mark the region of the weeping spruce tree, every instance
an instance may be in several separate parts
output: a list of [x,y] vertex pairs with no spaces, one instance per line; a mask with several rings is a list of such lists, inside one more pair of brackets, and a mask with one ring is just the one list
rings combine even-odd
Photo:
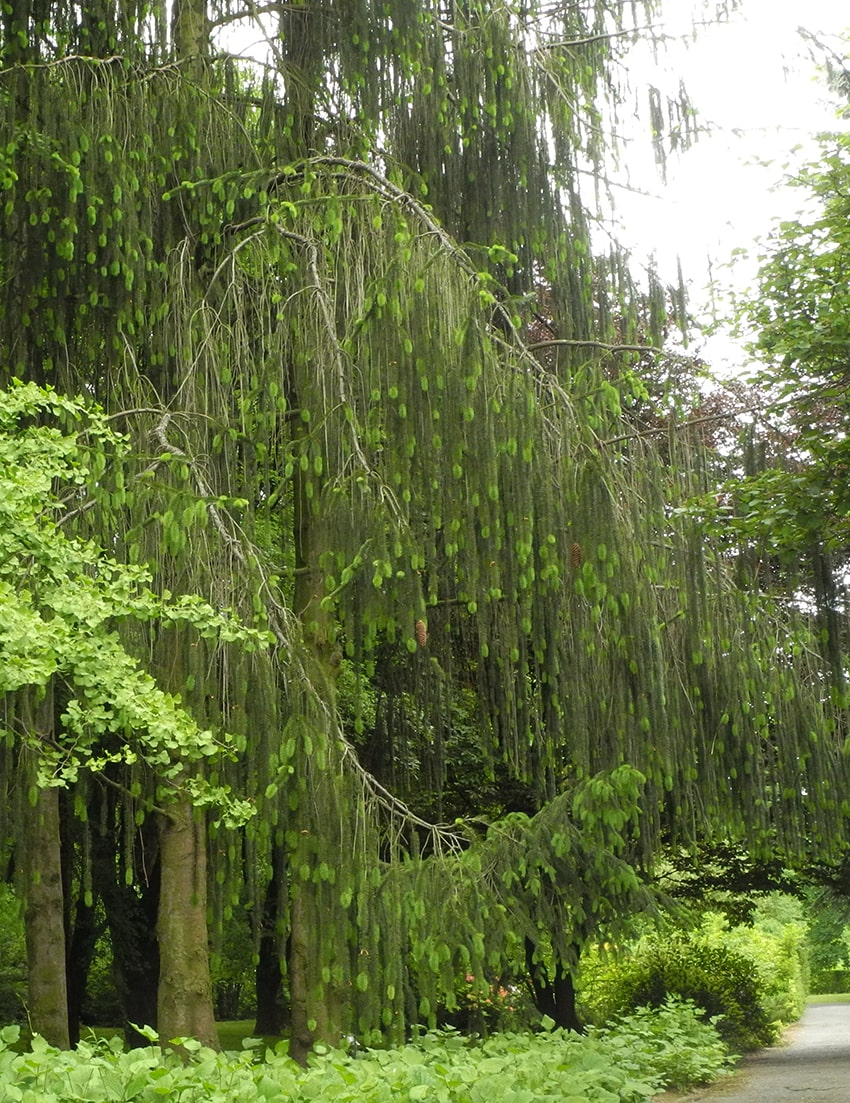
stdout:
[[[183,780],[170,810],[156,804],[157,776],[148,763],[93,761],[70,789],[83,876],[100,829],[122,840],[111,875],[143,892],[155,854],[160,873],[160,1030],[172,1037],[209,1022],[205,917],[221,921],[246,894],[256,917],[270,903],[290,1006],[293,1053],[301,1057],[316,1038],[396,1039],[452,1001],[458,973],[486,977],[526,959],[537,988],[572,969],[584,940],[641,899],[636,869],[663,837],[683,844],[718,831],[757,848],[828,848],[842,839],[844,761],[805,626],[736,587],[722,543],[707,540],[681,502],[712,487],[714,468],[694,432],[671,416],[664,433],[642,434],[635,413],[648,399],[640,374],[662,339],[668,309],[658,286],[638,294],[620,254],[594,258],[578,180],[603,166],[610,116],[619,96],[616,50],[652,18],[655,4],[318,0],[275,7],[206,4],[10,2],[2,12],[0,334],[2,372],[96,400],[131,446],[68,510],[65,526],[128,564],[146,563],[159,593],[193,594],[272,634],[274,645],[262,653],[222,647],[188,627],[168,633],[138,622],[118,625],[127,646],[205,728],[229,731],[243,751],[210,769],[207,782],[253,802],[254,816],[240,832],[204,813]],[[529,786],[537,810],[484,825],[433,825],[407,799],[425,784],[438,795],[459,700],[473,717],[482,775],[498,766]],[[260,65],[238,61],[228,30],[247,27],[265,41]],[[2,784],[14,786],[16,759],[7,747]],[[668,121],[680,130],[688,116],[671,103]]]

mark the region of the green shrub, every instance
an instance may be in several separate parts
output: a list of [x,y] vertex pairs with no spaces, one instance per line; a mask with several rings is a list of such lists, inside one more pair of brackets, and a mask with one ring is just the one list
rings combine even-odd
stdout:
[[645,939],[638,943],[627,960],[597,971],[592,983],[583,987],[582,1003],[595,1021],[609,1021],[644,1006],[659,1008],[672,996],[691,1001],[710,1019],[716,1020],[718,1033],[732,1050],[740,1052],[754,1049],[774,1042],[778,1028],[765,1009],[762,989],[753,961],[724,947],[704,945],[693,937],[678,933],[664,938]]
[[726,1046],[713,1022],[707,1022],[692,1001],[683,1001],[671,996],[660,1008],[643,1007],[615,1022],[609,1041],[622,1047],[622,1055],[618,1059],[619,1063],[637,1062],[638,1067],[650,1067],[661,1077],[666,1088],[681,1089],[716,1080],[727,1071],[731,1062]]
[[540,1016],[533,1004],[527,991],[521,986],[506,979],[480,979],[468,973],[455,985],[456,1006],[452,1009],[442,1006],[438,1008],[437,1021],[440,1028],[458,1029],[462,1034],[486,1036],[501,1031],[515,1032],[530,1029],[540,1023]]
[[850,909],[846,898],[824,889],[811,889],[806,898],[806,915],[808,922],[808,943],[811,973],[811,991],[817,994],[850,992],[850,969],[848,965],[848,953],[850,949]]
[[803,1012],[809,989],[809,968],[807,948],[807,927],[800,902],[784,894],[774,893],[758,904],[754,911],[751,923],[730,927],[724,916],[709,913],[704,919],[698,936],[699,941],[711,946],[724,947],[750,960],[756,970],[762,995],[761,1001],[768,1018],[784,1023],[796,1021]]
[[843,994],[850,993],[850,969],[825,969],[812,972],[810,990],[812,994]]

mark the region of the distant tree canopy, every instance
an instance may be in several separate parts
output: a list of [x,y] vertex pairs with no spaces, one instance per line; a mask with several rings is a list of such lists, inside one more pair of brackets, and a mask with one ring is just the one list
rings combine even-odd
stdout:
[[[647,902],[637,874],[662,839],[732,838],[754,849],[837,850],[844,841],[846,766],[836,710],[806,616],[738,585],[728,547],[682,506],[716,486],[716,462],[672,393],[649,433],[638,416],[653,400],[643,377],[679,307],[656,283],[638,291],[620,252],[594,256],[579,179],[602,165],[618,95],[616,53],[652,16],[655,4],[571,3],[320,2],[269,7],[261,63],[228,56],[221,29],[252,21],[239,10],[186,0],[167,6],[8,4],[2,16],[0,185],[5,206],[0,258],[0,359],[4,376],[86,396],[127,439],[126,453],[54,501],[64,530],[134,571],[142,564],[158,602],[188,594],[273,639],[265,650],[111,614],[108,629],[203,731],[230,732],[232,754],[209,764],[202,779],[224,800],[251,803],[241,828],[205,811],[188,762],[174,773],[174,803],[159,802],[160,766],[126,754],[84,760],[74,778],[53,771],[67,814],[31,828],[23,890],[32,905],[40,868],[59,856],[56,885],[80,896],[77,924],[96,888],[116,943],[151,936],[151,898],[158,902],[156,953],[128,955],[121,969],[158,968],[159,1008],[128,1011],[130,1022],[157,1020],[166,1037],[193,1033],[213,1042],[206,926],[246,908],[261,962],[272,962],[286,994],[295,1056],[344,1033],[394,1040],[453,1002],[459,973],[485,977],[527,967],[541,993],[567,978],[586,939]],[[433,823],[461,747],[468,777],[505,779],[522,806],[491,792],[467,823]],[[35,715],[15,685],[4,696],[20,730],[65,731],[73,710],[52,676]],[[19,783],[18,743],[6,743],[0,773],[7,792]],[[41,910],[61,926],[71,911],[58,889]],[[652,96],[654,124],[688,120]],[[2,844],[17,866],[19,826],[10,824]],[[39,939],[31,938],[31,979],[37,972]]]
[[819,159],[800,170],[791,181],[799,190],[808,213],[779,224],[764,243],[756,294],[739,305],[739,324],[752,338],[751,350],[757,361],[752,375],[761,397],[758,415],[747,433],[741,466],[715,503],[717,520],[729,537],[734,537],[754,583],[816,610],[819,647],[830,669],[833,693],[847,695],[847,618],[846,575],[850,545],[848,482],[848,352],[850,340],[847,317],[850,246],[847,229],[850,152],[846,133],[823,137]]

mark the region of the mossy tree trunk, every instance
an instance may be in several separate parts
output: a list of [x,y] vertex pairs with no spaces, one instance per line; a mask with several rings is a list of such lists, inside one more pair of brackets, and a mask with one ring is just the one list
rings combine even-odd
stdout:
[[[26,822],[25,916],[28,982],[28,1012],[32,1030],[60,1049],[70,1048],[66,959],[65,904],[62,873],[59,792],[57,788],[39,788],[36,783],[36,756],[31,751],[26,765],[30,788]],[[21,695],[22,723],[34,742],[49,738],[53,725],[53,692],[49,690],[40,702],[33,701],[34,691],[24,691]]]
[[162,1039],[190,1036],[215,1049],[220,1048],[214,1019],[208,943],[206,878],[206,841],[203,821],[195,811],[188,797],[180,796],[160,819],[161,894],[157,929],[160,952],[160,966],[157,1005],[158,1028]]
[[39,790],[36,801],[31,809],[27,845],[27,892],[25,914],[28,975],[28,1012],[33,1031],[42,1036],[51,1044],[61,1049],[70,1048],[67,991],[64,920],[64,904],[59,856],[59,799],[57,789]]
[[[321,559],[326,549],[318,503],[322,480],[300,470],[294,481],[294,533],[295,567],[294,608],[302,627],[305,684],[300,693],[303,703],[302,767],[308,777],[313,768],[310,760],[321,744],[331,751],[336,709],[335,686],[338,663],[335,619],[323,601],[325,590]],[[337,984],[317,974],[316,964],[327,959],[321,949],[332,917],[324,913],[329,902],[314,878],[316,830],[309,807],[315,797],[307,787],[308,799],[297,814],[302,845],[290,875],[290,916],[289,973],[291,993],[291,1055],[302,1063],[315,1040],[337,1046],[343,1031],[342,1015],[345,999]],[[295,435],[306,454],[310,442],[306,431]],[[303,403],[307,387],[299,391]]]

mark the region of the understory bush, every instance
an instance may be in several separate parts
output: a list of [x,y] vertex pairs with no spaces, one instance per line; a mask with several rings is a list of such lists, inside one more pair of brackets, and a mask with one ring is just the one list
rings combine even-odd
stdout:
[[810,991],[814,994],[843,994],[850,993],[850,969],[823,969],[812,972]]
[[765,1009],[763,990],[753,960],[722,946],[704,944],[694,935],[675,933],[662,939],[658,937],[644,938],[633,948],[629,957],[593,970],[592,966],[585,970],[582,997],[583,1010],[595,1022],[608,1022],[643,1006],[660,1007],[672,996],[692,1001],[709,1020],[715,1020],[719,1034],[733,1051],[745,1052],[776,1041],[778,1025]]
[[457,1005],[454,1009],[440,1008],[437,1017],[437,1026],[453,1028],[465,1034],[487,1035],[501,1031],[516,1032],[532,1029],[540,1021],[540,1014],[534,1006],[525,987],[509,980],[492,980],[478,978],[471,974],[466,974],[456,985],[455,994]]
[[850,910],[847,899],[832,891],[823,888],[810,890],[806,902],[806,916],[808,923],[808,945],[810,965],[810,992],[817,994],[850,992]]
[[111,944],[108,936],[104,933],[97,941],[86,979],[86,986],[81,1009],[81,1023],[90,1026],[105,1027],[124,1022],[124,1012],[121,997],[117,985]]
[[119,1039],[82,1044],[73,1052],[58,1051],[36,1036],[29,1051],[20,1053],[10,1048],[18,1040],[18,1027],[0,1029],[0,1098],[6,1103],[102,1103],[114,1100],[135,1103],[309,1103],[332,1098],[338,1103],[393,1103],[397,1100],[479,1103],[642,1103],[667,1086],[683,1087],[717,1078],[727,1070],[729,1060],[714,1028],[700,1021],[692,1006],[669,1003],[658,1012],[641,1011],[609,1029],[592,1029],[586,1037],[558,1030],[533,1034],[502,1033],[484,1041],[469,1039],[453,1031],[429,1034],[400,1049],[366,1051],[355,1056],[333,1050],[313,1054],[306,1070],[291,1061],[281,1043],[272,1052],[249,1048],[242,1053],[216,1053],[188,1040],[186,1059],[155,1044],[125,1052]]
[[758,978],[762,1006],[768,1019],[784,1023],[796,1021],[802,1013],[809,991],[809,967],[807,947],[807,927],[800,902],[785,894],[775,893],[756,906],[751,923],[730,926],[726,918],[716,912],[706,915],[696,936],[700,942],[713,947],[723,947],[746,958],[752,963]]

